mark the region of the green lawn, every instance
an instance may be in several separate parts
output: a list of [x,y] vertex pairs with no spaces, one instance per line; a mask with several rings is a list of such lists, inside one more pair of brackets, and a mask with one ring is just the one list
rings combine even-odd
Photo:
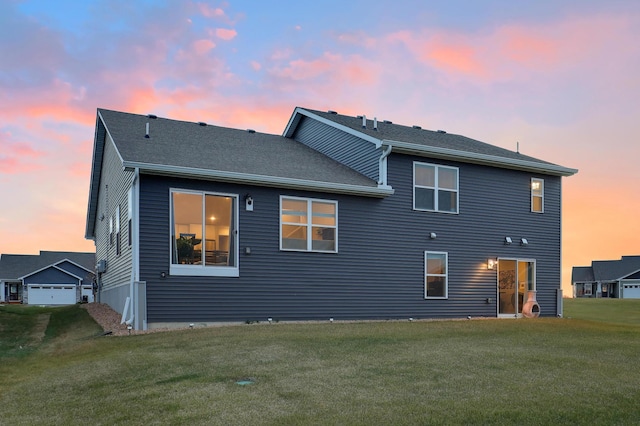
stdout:
[[[0,306],[0,424],[146,424],[297,425],[532,424],[633,425],[640,419],[640,370],[637,365],[640,348],[640,301],[590,300],[565,300],[565,318],[441,321],[287,324],[256,324],[117,337],[99,336],[100,330],[79,306],[54,309]],[[44,315],[51,316],[45,333],[35,332]],[[254,384],[238,385],[242,379],[251,379]]]

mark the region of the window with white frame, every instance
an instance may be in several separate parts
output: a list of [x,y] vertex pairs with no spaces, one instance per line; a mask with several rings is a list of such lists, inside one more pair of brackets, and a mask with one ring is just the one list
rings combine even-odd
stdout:
[[128,206],[127,204],[128,210],[127,209],[128,217],[127,215],[128,222],[127,226],[128,240],[128,246],[131,247],[132,243],[133,234],[132,233],[132,229],[133,207],[133,188],[130,188],[128,192]]
[[532,178],[531,181],[531,211],[538,213],[544,213],[544,179]]
[[120,224],[121,219],[120,216],[120,206],[118,205],[116,209],[115,216],[115,238],[116,250],[116,254],[119,255],[121,251],[120,245],[121,241]]
[[444,252],[425,252],[425,298],[428,299],[433,298],[444,299],[448,297],[448,253]]
[[337,201],[281,196],[280,201],[280,250],[330,252],[337,252]]
[[113,217],[112,215],[109,219],[109,245],[112,246],[113,246],[114,240],[114,231],[113,227],[114,223]]
[[414,190],[414,210],[454,213],[458,213],[458,176],[459,172],[459,168],[418,162],[414,162],[413,176]]
[[176,275],[238,276],[237,225],[237,215],[238,195],[182,190],[171,190],[171,262],[170,273]]

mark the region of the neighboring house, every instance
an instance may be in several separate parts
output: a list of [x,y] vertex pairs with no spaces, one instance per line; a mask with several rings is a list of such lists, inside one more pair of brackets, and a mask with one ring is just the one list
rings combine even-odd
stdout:
[[28,255],[4,254],[0,255],[0,303],[20,303],[36,305],[61,305],[74,304],[80,301],[93,301],[93,289],[95,262],[95,253],[41,251],[39,255]]
[[561,315],[561,179],[578,171],[458,135],[353,116],[295,108],[282,136],[100,109],[97,115],[86,229],[86,237],[96,242],[99,296],[137,329],[179,325],[253,321],[393,319],[407,318],[520,317],[528,291],[536,291],[542,317]]
[[591,266],[583,267],[573,267],[572,274],[573,297],[580,297],[593,298],[597,297],[614,298],[636,299],[640,298],[640,256],[622,256],[621,260],[597,261],[592,261]]

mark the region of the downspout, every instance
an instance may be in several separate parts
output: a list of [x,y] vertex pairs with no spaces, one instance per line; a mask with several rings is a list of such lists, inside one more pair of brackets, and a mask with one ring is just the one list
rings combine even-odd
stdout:
[[384,149],[384,145],[381,145],[382,153],[379,159],[379,178],[377,183],[379,188],[383,188],[388,187],[387,180],[387,158],[392,150],[392,145],[386,145],[386,149]]
[[[132,246],[131,261],[130,288],[129,318],[124,321],[128,326],[133,324],[135,316],[135,306],[137,302],[134,298],[134,291],[135,283],[138,278],[138,265],[137,252],[136,235],[132,234],[131,237]],[[134,206],[128,206],[132,214],[131,223],[132,225],[128,231],[131,233],[133,228],[135,228],[134,223],[135,214],[134,214],[135,196],[132,196],[132,203]],[[138,181],[139,169],[135,168],[131,184],[132,191],[135,193],[135,188]]]

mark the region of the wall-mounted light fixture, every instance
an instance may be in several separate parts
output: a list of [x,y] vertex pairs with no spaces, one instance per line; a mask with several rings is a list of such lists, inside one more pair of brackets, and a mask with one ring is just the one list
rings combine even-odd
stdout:
[[492,270],[496,268],[498,261],[495,259],[489,258],[487,261],[487,268],[488,270]]
[[523,246],[527,246],[528,244],[528,240],[525,238],[521,238],[520,243]]
[[429,234],[430,239],[435,239],[437,238],[437,234],[434,232],[430,232],[430,236]]
[[246,194],[245,196],[246,210],[249,211],[253,211],[253,199],[251,195],[250,194]]
[[504,242],[507,245],[512,244],[512,238],[510,237],[505,237]]

